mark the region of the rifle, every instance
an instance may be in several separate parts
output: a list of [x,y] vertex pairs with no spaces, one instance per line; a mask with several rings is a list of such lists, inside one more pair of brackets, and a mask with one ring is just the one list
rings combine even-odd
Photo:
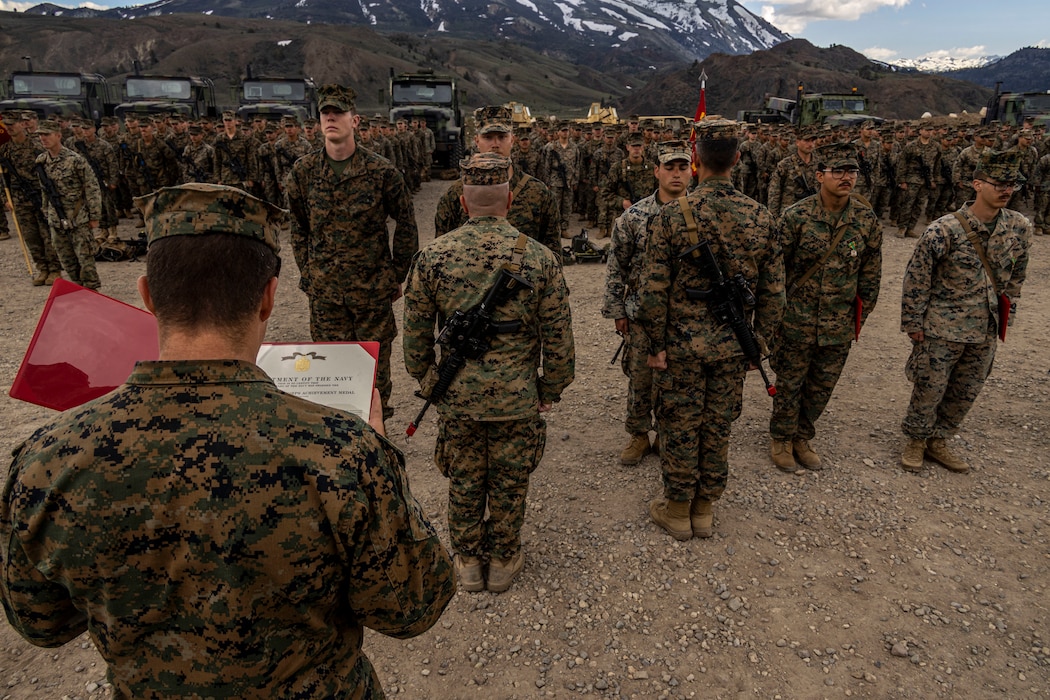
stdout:
[[133,153],[127,143],[121,143],[121,149],[125,154],[127,160],[134,162],[137,167],[142,174],[151,193],[157,190],[156,182],[150,169],[144,157],[140,151],[134,151]]
[[86,142],[82,141],[74,141],[75,149],[82,154],[96,176],[100,189],[105,190],[107,186],[105,178],[102,172],[101,167],[97,160],[89,152]]
[[165,143],[174,154],[177,161],[185,165],[190,174],[196,182],[206,182],[207,179],[203,172],[198,168],[192,158],[185,155],[185,149],[180,150],[170,139],[164,139]]
[[919,171],[925,186],[929,189],[933,189],[932,180],[932,175],[930,167],[924,160],[920,159],[919,166]]
[[753,329],[746,316],[746,309],[756,305],[756,299],[743,276],[738,273],[729,278],[724,275],[707,239],[700,239],[697,243],[684,251],[679,257],[694,264],[712,283],[710,290],[686,289],[687,300],[696,301],[705,301],[712,313],[719,322],[730,326],[747,360],[758,369],[765,384],[767,393],[771,396],[776,396],[776,388],[770,381],[762,365],[761,352]]
[[867,159],[864,151],[859,151],[859,156],[858,160],[860,172],[864,179],[865,186],[870,193],[872,185],[871,170],[871,166]]
[[220,135],[215,142],[214,147],[224,152],[227,156],[229,160],[229,165],[240,182],[247,182],[247,172],[244,166],[238,157],[233,154],[227,141]]
[[21,192],[23,196],[33,204],[34,209],[43,211],[43,202],[41,193],[39,188],[33,186],[30,179],[21,175],[10,160],[6,157],[0,157],[0,169],[7,175],[11,175],[9,185],[15,189]]
[[621,336],[621,341],[617,349],[611,359],[609,365],[615,364],[617,359],[623,350],[625,346],[626,341],[626,337],[621,333],[617,330],[617,334]]
[[802,174],[795,175],[794,181],[796,186],[801,193],[799,199],[801,199],[817,194],[815,188],[811,187]]
[[72,223],[68,217],[61,200],[61,196],[55,183],[46,172],[43,163],[36,163],[34,170],[41,183],[44,192],[55,211],[60,223],[61,228],[68,231],[74,228]]
[[494,282],[481,301],[466,312],[456,310],[438,336],[437,343],[443,347],[443,357],[437,368],[437,382],[425,397],[419,394],[426,401],[416,418],[406,429],[407,436],[412,436],[432,403],[439,401],[444,397],[453,380],[468,359],[480,359],[490,348],[489,340],[495,334],[518,331],[522,321],[493,322],[493,312],[512,297],[521,288],[533,289],[535,285],[503,266],[499,272]]
[[892,160],[891,154],[883,154],[883,166],[886,173],[888,188],[892,190],[896,189],[897,183],[896,170]]

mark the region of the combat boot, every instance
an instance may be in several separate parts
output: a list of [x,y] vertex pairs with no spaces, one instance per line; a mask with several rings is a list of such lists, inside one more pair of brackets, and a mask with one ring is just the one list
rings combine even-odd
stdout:
[[106,230],[108,231],[107,241],[111,243],[117,242],[120,240],[117,231],[117,227],[112,227]]
[[923,464],[923,460],[926,447],[926,440],[910,438],[903,451],[901,462],[903,469],[910,472],[916,472],[921,471]]
[[461,589],[470,592],[478,592],[484,590],[485,584],[482,572],[482,565],[480,560],[476,557],[462,555],[457,553],[454,557],[455,570]]
[[694,537],[705,538],[711,537],[713,533],[713,503],[707,498],[698,496],[693,499],[690,509],[690,520],[692,533]]
[[650,515],[654,523],[662,528],[677,540],[684,541],[691,539],[693,534],[690,516],[690,503],[686,501],[670,501],[661,497],[652,501],[649,506]]
[[53,270],[49,272],[45,281],[45,285],[50,286],[56,281],[63,278],[61,272]]
[[489,566],[487,587],[490,592],[501,593],[506,591],[523,567],[525,559],[524,550],[519,550],[515,555],[505,560],[492,559]]
[[621,454],[621,464],[625,466],[633,466],[638,464],[651,450],[649,439],[647,434],[632,435],[630,441]]
[[48,276],[49,272],[45,269],[41,269],[36,273],[32,279],[33,286],[43,286],[47,281]]
[[794,473],[798,468],[792,453],[792,442],[787,440],[779,440],[773,439],[771,442],[771,456],[773,461],[777,468],[783,471]]
[[809,445],[808,440],[796,438],[792,442],[793,453],[796,461],[807,469],[817,471],[822,469],[822,463],[819,456]]
[[11,234],[7,231],[0,231],[0,240],[7,240],[11,239]]
[[943,466],[950,471],[958,473],[967,473],[970,469],[969,465],[951,451],[946,442],[943,438],[930,438],[927,442],[925,449],[925,455]]

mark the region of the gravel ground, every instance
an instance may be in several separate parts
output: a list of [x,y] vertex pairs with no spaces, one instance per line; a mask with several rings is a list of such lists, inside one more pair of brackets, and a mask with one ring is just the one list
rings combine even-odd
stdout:
[[[1036,237],[1018,318],[999,350],[992,376],[953,445],[974,467],[966,476],[929,465],[917,475],[899,469],[900,423],[911,391],[902,374],[910,343],[898,330],[901,277],[914,241],[897,239],[886,230],[882,297],[852,354],[813,444],[828,465],[819,473],[782,474],[769,461],[767,423],[771,403],[757,377],[748,378],[743,414],[733,427],[730,486],[715,510],[715,537],[678,543],[649,522],[646,503],[660,493],[659,460],[652,455],[634,468],[621,467],[617,456],[628,438],[622,427],[627,384],[618,366],[608,363],[619,340],[599,313],[605,268],[597,264],[568,266],[577,352],[577,379],[549,415],[547,454],[532,480],[523,538],[527,560],[523,572],[507,594],[458,593],[435,628],[404,642],[367,633],[365,647],[389,696],[409,698],[812,698],[1047,697],[1050,693],[1050,634],[1046,583],[1050,558],[1050,451],[1047,390],[1050,349],[1043,341],[1050,315],[1049,239]],[[104,666],[87,635],[57,650],[29,647],[4,622],[0,629],[0,698],[109,698]],[[394,346],[395,415],[387,430],[407,454],[412,488],[445,540],[446,483],[430,462],[436,430],[433,414],[409,442],[402,430],[420,406]],[[31,286],[15,240],[0,243],[0,274],[6,294],[0,312],[0,372],[9,387],[48,292]],[[278,303],[268,340],[301,341],[308,337],[307,305],[288,246]],[[0,396],[0,449],[10,450],[50,416],[50,411]],[[142,263],[102,263],[103,292],[137,305],[135,281]],[[433,210],[446,183],[432,182],[415,198],[422,240],[431,239]]]

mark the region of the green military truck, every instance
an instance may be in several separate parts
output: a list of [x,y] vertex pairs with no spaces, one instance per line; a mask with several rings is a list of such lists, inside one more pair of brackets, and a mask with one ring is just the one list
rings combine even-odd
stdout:
[[140,115],[178,113],[193,119],[204,117],[214,118],[218,116],[214,84],[210,79],[201,77],[171,76],[147,76],[137,74],[126,77],[122,89],[122,102],[115,107],[115,114],[123,119],[128,113]]
[[103,117],[112,114],[113,103],[108,82],[102,75],[91,73],[75,73],[44,71],[34,71],[30,70],[14,72],[7,81],[5,99],[0,100],[0,111],[13,110],[32,110],[42,119],[54,117],[88,117],[98,124]]
[[988,103],[981,123],[985,125],[995,122],[1017,126],[1021,126],[1027,118],[1033,118],[1035,124],[1044,124],[1050,126],[1050,90],[1043,92],[1027,92],[1017,93],[1001,91],[1001,82],[996,82],[995,87],[995,93]]
[[389,84],[389,115],[392,123],[401,118],[410,119],[423,117],[427,125],[434,133],[435,143],[432,166],[441,169],[456,169],[464,153],[464,122],[459,100],[460,96],[455,79],[449,76],[435,75],[433,71],[422,71],[418,73],[406,73],[395,75],[391,69]]
[[868,120],[883,122],[882,118],[871,116],[869,100],[854,89],[848,93],[805,93],[803,84],[799,83],[795,99],[776,97],[768,97],[762,110],[746,110],[738,113],[738,120],[750,123],[789,123],[797,126],[826,125],[853,126]]
[[300,122],[308,118],[318,118],[316,85],[312,79],[305,78],[265,77],[254,77],[249,64],[238,96],[239,106],[237,110],[238,116],[247,121],[260,114],[269,120],[278,120],[285,116],[296,116]]

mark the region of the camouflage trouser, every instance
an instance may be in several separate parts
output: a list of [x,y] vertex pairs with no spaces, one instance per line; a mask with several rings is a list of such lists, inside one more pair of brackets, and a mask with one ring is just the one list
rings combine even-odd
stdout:
[[597,194],[590,183],[581,182],[578,188],[578,195],[579,203],[578,210],[581,217],[588,221],[597,221]]
[[394,409],[389,405],[392,388],[390,361],[392,344],[396,337],[397,331],[391,303],[360,300],[352,304],[338,304],[310,298],[310,330],[312,341],[319,342],[380,341],[380,350],[377,368],[376,384],[382,399],[384,419],[393,417]]
[[434,459],[440,472],[449,479],[448,523],[452,548],[462,555],[508,559],[520,550],[520,531],[523,525],[529,476],[539,464],[545,448],[546,424],[541,415],[509,421],[478,421],[440,417]]
[[1050,191],[1039,191],[1035,196],[1035,207],[1033,223],[1037,229],[1039,228],[1046,229],[1050,228]]
[[648,367],[647,360],[649,352],[649,343],[642,330],[631,321],[632,332],[626,336],[624,350],[621,356],[621,366],[624,373],[629,378],[625,430],[632,435],[644,434],[655,428],[652,416],[653,396],[652,369]]
[[956,194],[955,205],[957,209],[967,202],[974,201],[976,198],[976,193],[972,186],[967,185],[963,187],[956,187],[955,192]]
[[698,495],[715,501],[722,495],[728,479],[728,450],[732,422],[741,414],[742,394],[747,365],[745,358],[739,357],[699,366],[680,367],[654,371],[653,380],[656,388],[655,411],[661,439],[664,497],[674,501],[690,501]]
[[10,229],[7,217],[6,207],[0,207],[0,212],[2,212],[2,215],[0,215],[0,234],[10,234]]
[[609,197],[603,195],[599,193],[597,198],[598,212],[598,226],[602,229],[611,230],[613,224],[617,218],[623,211],[619,198],[615,196]]
[[572,237],[564,235],[568,232],[569,226],[569,219],[572,211],[573,199],[573,191],[571,187],[559,185],[554,185],[549,188],[551,192],[552,196],[558,207],[560,225],[563,237]]
[[101,189],[102,201],[102,215],[99,224],[101,229],[106,229],[118,226],[119,220],[117,213],[116,198],[118,194],[116,190],[111,190],[107,187],[103,186]]
[[926,212],[927,216],[931,222],[948,213],[954,205],[955,189],[954,184],[947,184],[936,187],[931,193],[927,205]]
[[951,438],[971,408],[992,368],[997,339],[993,333],[990,339],[979,343],[960,343],[927,337],[923,342],[915,343],[905,369],[906,376],[914,385],[907,413],[902,423],[902,430],[906,436],[917,439],[938,438]]
[[86,288],[96,290],[102,286],[97,272],[94,255],[94,231],[85,223],[68,230],[51,227],[51,239],[54,250],[65,271],[72,281]]
[[922,212],[926,199],[931,192],[925,185],[909,183],[907,189],[898,191],[899,202],[897,220],[898,227],[906,231],[912,230],[917,223]]
[[881,185],[877,185],[874,189],[870,202],[875,213],[879,217],[885,216],[889,211],[893,191],[889,186]]
[[52,244],[50,232],[38,208],[31,203],[14,200],[14,213],[27,248],[36,267],[39,272],[60,272],[62,268],[61,263]]
[[773,398],[773,409],[770,421],[770,435],[773,440],[812,439],[815,435],[815,423],[826,407],[845,364],[850,348],[850,344],[823,346],[815,344],[797,344],[782,342],[770,360],[770,365],[776,374],[776,394]]

